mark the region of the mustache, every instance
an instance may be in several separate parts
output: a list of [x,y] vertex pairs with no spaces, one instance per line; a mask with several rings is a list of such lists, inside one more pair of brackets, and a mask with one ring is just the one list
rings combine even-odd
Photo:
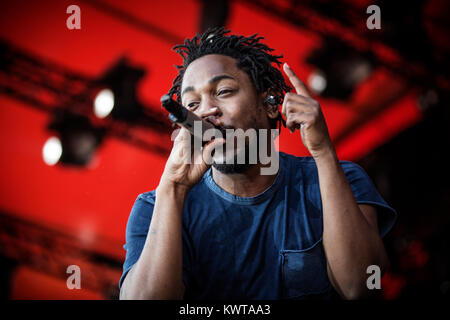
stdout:
[[215,117],[213,116],[209,116],[203,119],[203,120],[208,122],[210,123],[220,130],[232,129],[236,129],[236,127],[231,125],[226,124],[221,121]]
[[224,130],[229,129],[231,129],[236,130],[237,128],[233,126],[229,125],[224,125],[220,126],[220,129]]
[[236,130],[236,127],[231,125],[224,124],[221,122],[217,121],[213,121],[208,117],[204,119],[203,120],[212,124],[216,128],[222,132],[224,134],[225,134],[225,130],[230,129]]

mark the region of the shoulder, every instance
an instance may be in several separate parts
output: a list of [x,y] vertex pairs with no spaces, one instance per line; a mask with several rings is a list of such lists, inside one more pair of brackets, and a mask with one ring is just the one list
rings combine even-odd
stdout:
[[[141,193],[136,198],[134,206],[147,206],[154,207],[156,199],[156,189],[153,190]],[[204,175],[202,179],[195,185],[192,188],[189,192],[187,200],[191,198],[192,198],[192,194],[202,194],[205,192],[204,188],[205,190],[206,179],[211,178],[210,176],[209,169]]]
[[297,165],[302,165],[300,164],[307,165],[315,164],[315,163],[314,159],[310,156],[300,156],[302,157],[292,155],[287,153],[281,152],[279,152],[280,158],[286,162]]
[[366,174],[365,173],[364,169],[359,165],[356,163],[350,161],[344,160],[339,160],[340,164],[344,170],[345,171],[352,171]]
[[[295,180],[300,179],[314,183],[318,183],[318,173],[316,163],[313,157],[309,156],[298,157],[296,156],[280,152],[280,162],[288,176],[295,179]],[[370,179],[364,169],[356,163],[345,160],[340,160],[339,163],[348,179],[351,184],[356,182],[370,183]]]
[[[300,157],[285,153],[280,152],[280,158],[284,166],[289,166],[290,169],[297,168],[301,168],[304,170],[317,170],[317,167],[314,158],[310,156],[302,156]],[[345,173],[346,172],[356,172],[365,174],[364,169],[357,164],[353,162],[345,160],[340,160],[339,162]]]
[[360,186],[363,186],[372,185],[372,182],[370,178],[364,169],[359,165],[353,162],[349,161],[340,161],[341,166],[350,183],[352,184],[356,184]]
[[153,205],[155,204],[156,194],[156,190],[152,190],[147,192],[142,193],[137,196],[136,202],[140,200],[148,203],[149,204]]
[[317,175],[317,167],[314,159],[310,156],[304,156],[300,157],[285,153],[280,152],[280,165],[287,174],[291,177],[295,177],[304,179],[309,177],[312,178]]
[[130,231],[141,229],[141,226],[146,226],[147,222],[152,216],[155,203],[155,190],[145,192],[138,195],[132,207],[128,220],[127,226],[127,230]]
[[301,169],[308,170],[314,169],[316,168],[316,164],[314,160],[311,156],[304,156],[300,157],[289,154],[282,152],[279,153],[280,157],[280,162],[282,166],[288,169],[303,168]]

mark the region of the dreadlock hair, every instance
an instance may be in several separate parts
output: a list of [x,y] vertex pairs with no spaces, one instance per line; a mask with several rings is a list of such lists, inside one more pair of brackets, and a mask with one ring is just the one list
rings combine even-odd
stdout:
[[[180,54],[183,59],[183,65],[175,65],[179,73],[173,81],[171,89],[169,91],[169,95],[177,94],[177,101],[181,103],[181,94],[180,92],[183,78],[185,71],[191,62],[203,56],[211,54],[219,54],[228,56],[237,60],[237,67],[241,69],[247,73],[256,89],[257,93],[268,92],[275,97],[276,103],[280,105],[286,92],[292,90],[285,82],[284,78],[279,70],[271,64],[275,62],[280,68],[281,64],[279,60],[283,55],[278,56],[270,54],[273,49],[264,44],[259,42],[264,37],[257,37],[257,33],[248,37],[233,35],[227,35],[231,30],[224,30],[224,27],[209,28],[203,34],[197,33],[192,39],[186,38],[183,44],[174,46],[172,50]],[[280,112],[276,119],[271,119],[271,127],[276,128],[279,121],[280,127],[285,124]]]

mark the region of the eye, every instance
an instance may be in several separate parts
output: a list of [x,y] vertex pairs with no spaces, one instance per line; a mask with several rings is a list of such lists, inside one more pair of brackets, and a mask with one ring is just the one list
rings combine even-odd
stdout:
[[218,95],[222,95],[230,93],[234,91],[235,90],[227,89],[222,89],[224,90],[219,90],[217,94]]
[[198,106],[199,103],[197,102],[192,102],[187,104],[187,108],[190,110],[195,110]]

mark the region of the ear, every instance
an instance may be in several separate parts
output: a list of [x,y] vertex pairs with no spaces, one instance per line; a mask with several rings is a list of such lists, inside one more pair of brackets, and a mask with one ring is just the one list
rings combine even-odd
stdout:
[[279,105],[277,104],[273,104],[266,100],[268,96],[273,95],[269,92],[265,92],[261,94],[261,99],[263,107],[266,112],[267,116],[271,119],[276,119],[279,115]]

